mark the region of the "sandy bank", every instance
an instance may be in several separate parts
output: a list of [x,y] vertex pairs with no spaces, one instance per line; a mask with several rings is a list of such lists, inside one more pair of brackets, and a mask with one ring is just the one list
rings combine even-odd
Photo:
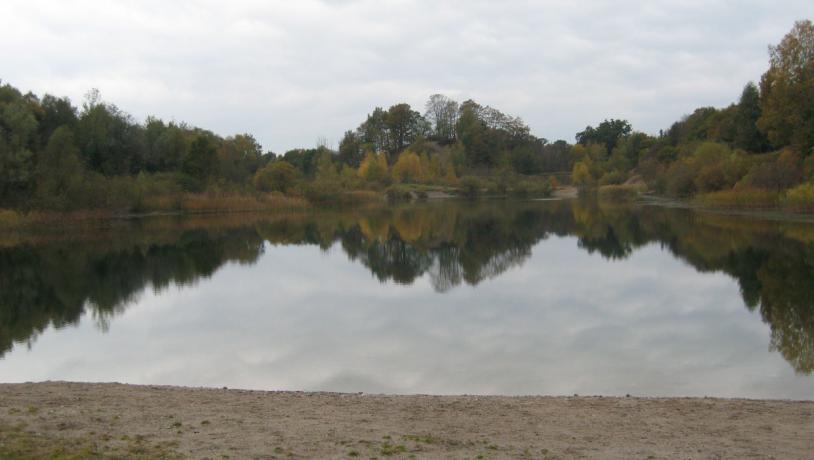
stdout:
[[814,450],[814,402],[703,399],[564,397],[390,396],[323,393],[271,392],[103,384],[51,382],[32,384],[0,384],[0,458],[20,455],[34,457],[50,456],[54,451],[86,457],[95,453],[127,457],[258,458],[512,458],[809,458]]

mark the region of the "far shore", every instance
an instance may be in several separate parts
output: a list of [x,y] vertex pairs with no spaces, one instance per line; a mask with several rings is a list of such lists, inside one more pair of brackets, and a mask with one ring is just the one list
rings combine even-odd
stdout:
[[95,383],[46,382],[0,385],[0,458],[83,458],[96,456],[122,458],[484,458],[809,458],[814,447],[814,401],[754,400],[739,399],[604,397],[372,395],[311,392],[276,392]]

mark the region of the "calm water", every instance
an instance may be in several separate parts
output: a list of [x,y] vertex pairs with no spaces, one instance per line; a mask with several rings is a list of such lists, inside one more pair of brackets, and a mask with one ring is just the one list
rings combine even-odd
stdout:
[[623,206],[576,200],[540,202],[431,203],[384,209],[298,213],[268,216],[236,215],[205,218],[157,218],[115,223],[106,227],[0,238],[0,381],[79,380],[265,389],[400,393],[678,395],[813,399],[814,391],[814,225],[708,214],[653,206]]

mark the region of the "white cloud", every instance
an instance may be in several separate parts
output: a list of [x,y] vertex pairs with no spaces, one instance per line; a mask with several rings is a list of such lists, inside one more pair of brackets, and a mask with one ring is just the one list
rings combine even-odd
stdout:
[[471,98],[523,117],[539,137],[572,139],[575,132],[606,117],[626,117],[639,129],[654,133],[699,106],[733,103],[746,81],[757,80],[767,64],[766,48],[812,10],[808,1],[763,2],[693,1],[492,2],[484,0],[435,2],[425,1],[193,1],[60,1],[8,0],[0,4],[0,78],[24,90],[70,96],[78,104],[88,88],[99,87],[104,97],[140,118],[150,114],[188,122],[225,134],[252,131],[265,147],[277,151],[310,144],[323,135],[336,143],[344,130],[355,127],[374,106],[406,101],[420,109],[429,94],[441,91],[461,99]]

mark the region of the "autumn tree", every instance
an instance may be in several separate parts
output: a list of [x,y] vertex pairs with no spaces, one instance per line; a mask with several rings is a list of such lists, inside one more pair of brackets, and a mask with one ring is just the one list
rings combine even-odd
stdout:
[[762,113],[758,121],[758,126],[775,148],[791,145],[807,156],[814,147],[814,74],[814,24],[808,20],[795,22],[794,27],[781,41],[778,45],[770,47],[770,69],[762,76],[760,87]]

